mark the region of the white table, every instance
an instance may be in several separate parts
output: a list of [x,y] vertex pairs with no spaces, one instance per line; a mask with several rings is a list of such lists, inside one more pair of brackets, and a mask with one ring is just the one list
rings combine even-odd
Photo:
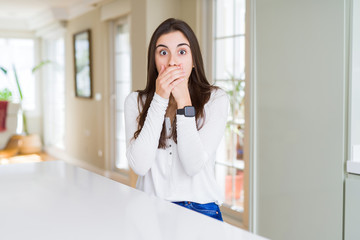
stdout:
[[181,240],[200,239],[236,239],[259,240],[263,238],[208,217],[151,196],[122,184],[80,168],[67,164],[62,161],[51,161],[47,162],[6,165],[0,166],[0,239],[8,240],[19,239],[54,240],[59,239],[64,240],[79,239],[93,240],[122,239],[126,240],[139,239],[163,239],[170,240],[177,239]]

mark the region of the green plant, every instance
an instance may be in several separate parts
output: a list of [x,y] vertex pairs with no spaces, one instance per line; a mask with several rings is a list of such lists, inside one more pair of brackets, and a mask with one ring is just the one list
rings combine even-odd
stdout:
[[6,75],[7,75],[7,70],[4,68],[0,66],[0,70]]
[[[22,111],[23,125],[23,132],[25,135],[29,135],[27,123],[27,118],[25,112],[22,108],[23,94],[18,76],[16,69],[14,65],[12,65],[13,70],[16,83],[18,92],[19,93],[21,110]],[[38,64],[32,68],[32,73],[33,73],[40,69],[45,65],[51,63],[51,61],[47,60],[43,61],[42,61]],[[0,69],[6,74],[7,74],[7,70],[4,68],[0,66]]]
[[10,101],[12,96],[12,92],[7,88],[3,88],[5,89],[0,90],[0,101]]
[[245,81],[243,80],[237,80],[233,77],[230,78],[231,85],[230,90],[227,91],[228,94],[230,98],[230,106],[232,121],[236,122],[240,117],[241,119],[242,111],[241,107],[242,108],[244,104],[244,85]]
[[234,159],[243,159],[243,144],[244,132],[243,130],[245,125],[244,118],[245,92],[244,91],[245,84],[245,80],[241,79],[237,79],[229,73],[228,78],[224,80],[218,80],[221,87],[225,90],[228,95],[230,103],[229,120],[227,121],[225,134],[227,147],[227,157],[230,162]]
[[[5,89],[0,90],[0,101],[10,101],[12,96],[12,92],[7,88],[3,88]],[[0,66],[0,70],[6,75],[7,75],[7,70],[4,68]]]
[[227,75],[229,75],[228,79],[222,81],[221,86],[222,84],[222,87],[227,93],[229,97],[230,103],[230,119],[227,123],[227,129],[229,132],[233,132],[237,134],[238,135],[240,135],[240,129],[244,127],[244,122],[242,121],[244,116],[244,103],[245,99],[244,96],[244,92],[245,80],[241,79],[235,79],[235,77],[230,74]]

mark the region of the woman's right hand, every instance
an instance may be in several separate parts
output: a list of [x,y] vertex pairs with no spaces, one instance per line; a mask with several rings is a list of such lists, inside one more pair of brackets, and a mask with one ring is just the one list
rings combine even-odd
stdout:
[[181,67],[179,66],[170,66],[166,68],[164,67],[166,66],[162,65],[157,79],[156,80],[156,93],[163,98],[168,99],[169,99],[171,92],[175,86],[176,86],[180,83],[185,80],[185,73]]

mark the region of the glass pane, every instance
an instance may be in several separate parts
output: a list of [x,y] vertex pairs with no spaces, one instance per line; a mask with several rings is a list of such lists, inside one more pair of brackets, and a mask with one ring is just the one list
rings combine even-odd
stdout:
[[64,47],[64,41],[63,37],[58,39],[47,40],[44,42],[46,49],[46,54],[45,58],[51,60],[52,64],[48,65],[44,68],[45,78],[49,80],[44,82],[44,93],[46,101],[44,101],[45,120],[44,121],[44,140],[48,146],[49,145],[56,146],[63,149],[65,148],[64,140],[65,132],[65,95],[64,58],[65,56]]
[[235,79],[240,79],[244,80],[245,78],[245,37],[243,36],[238,37],[234,38],[234,51],[235,55],[234,70],[234,75]]
[[130,54],[126,53],[118,53],[120,54],[116,54],[116,60],[115,69],[116,81],[119,82],[119,81],[126,82],[130,82],[131,80],[131,70],[130,65],[131,63]]
[[229,79],[234,76],[233,68],[234,66],[234,42],[232,38],[228,38],[230,39],[220,39],[215,41],[215,79]]
[[225,203],[231,205],[237,209],[235,210],[243,210],[243,175],[244,177],[243,171],[232,168],[229,172],[231,172],[225,178]]
[[[36,92],[34,75],[31,72],[31,70],[34,66],[34,41],[31,39],[5,39],[7,38],[1,40],[0,51],[1,49],[0,60],[0,66],[5,67],[8,71],[7,76],[8,80],[2,83],[5,85],[0,85],[2,87],[10,87],[13,94],[13,102],[20,102],[20,97],[18,92],[13,70],[13,65],[15,66],[22,91],[23,97],[23,106],[25,110],[35,110],[35,100]],[[1,76],[0,81],[5,77]]]
[[[244,130],[239,126],[237,127],[236,140],[236,145],[235,149],[236,153],[236,160],[243,160],[244,152]],[[236,166],[236,164],[234,161],[234,166]],[[240,162],[239,165],[241,166]]]
[[123,110],[124,108],[124,103],[126,98],[130,92],[131,90],[131,83],[129,82],[121,82],[116,84],[117,88],[116,92],[117,94],[117,110]]
[[214,48],[214,65],[213,67],[215,84],[225,90],[229,96],[231,108],[224,136],[217,151],[216,162],[216,179],[222,190],[225,197],[224,205],[226,205],[234,210],[243,211],[243,205],[244,199],[243,195],[244,145],[244,107],[245,67],[245,22],[246,0],[215,0],[215,7]]
[[243,211],[244,194],[243,191],[243,175],[244,177],[243,171],[231,167],[223,166],[217,163],[215,168],[216,174],[216,178],[219,185],[223,193],[225,198],[224,205],[232,206],[233,209],[239,211]]
[[216,19],[215,17],[216,21],[215,37],[231,36],[234,35],[234,0],[217,0],[216,3]]
[[235,34],[245,34],[245,17],[246,5],[245,0],[235,0],[235,13],[236,11],[235,18]]
[[129,28],[128,24],[117,25],[116,43],[116,52],[130,52],[130,46],[129,39],[130,41],[129,32]]
[[34,44],[33,40],[29,39],[11,39],[9,42],[12,50],[13,58],[21,87],[23,96],[23,106],[25,110],[35,110],[35,80],[34,76],[31,72],[32,67],[34,67]]
[[[11,57],[10,50],[7,43],[8,42],[7,39],[1,39],[0,37],[0,53],[1,51],[0,58],[0,66],[3,67],[9,71],[11,66],[9,62],[9,60]],[[12,86],[10,79],[1,71],[0,72],[0,89],[5,88],[14,89],[10,86]]]
[[118,22],[115,28],[115,53],[114,51],[115,59],[115,68],[116,100],[116,120],[115,118],[116,134],[115,138],[116,143],[115,147],[116,157],[115,164],[116,168],[128,170],[128,165],[126,157],[125,125],[124,124],[124,103],[125,99],[131,91],[131,60],[129,24],[126,22]]

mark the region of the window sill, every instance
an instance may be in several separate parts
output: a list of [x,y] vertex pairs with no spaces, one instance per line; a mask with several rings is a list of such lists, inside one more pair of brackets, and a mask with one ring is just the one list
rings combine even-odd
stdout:
[[346,169],[348,173],[355,174],[359,174],[360,176],[360,162],[359,162],[348,160],[347,163]]
[[244,160],[236,160],[232,163],[230,162],[220,161],[216,161],[216,163],[222,165],[222,166],[233,167],[240,170],[244,170],[245,164]]
[[221,205],[221,210],[223,218],[224,221],[232,225],[243,229],[248,230],[246,226],[244,226],[243,221],[243,212],[235,211],[228,207],[223,205],[222,207]]

